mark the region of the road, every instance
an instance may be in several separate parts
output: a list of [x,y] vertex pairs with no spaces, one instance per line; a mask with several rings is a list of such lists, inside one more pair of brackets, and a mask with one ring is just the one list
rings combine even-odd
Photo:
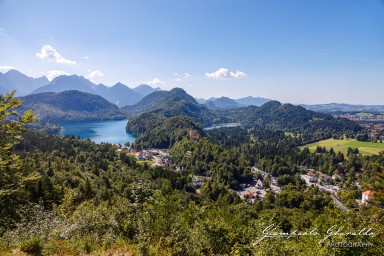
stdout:
[[310,182],[309,180],[309,176],[307,175],[301,175],[301,177],[306,183],[309,188],[312,185],[318,186],[320,190],[328,192],[331,196],[337,207],[343,211],[349,210],[348,209],[335,195],[335,194],[339,188],[336,186],[324,185],[326,186],[321,185],[318,181],[318,180],[315,182]]
[[331,196],[334,202],[336,203],[337,207],[343,211],[347,211],[349,209],[333,194],[331,194]]

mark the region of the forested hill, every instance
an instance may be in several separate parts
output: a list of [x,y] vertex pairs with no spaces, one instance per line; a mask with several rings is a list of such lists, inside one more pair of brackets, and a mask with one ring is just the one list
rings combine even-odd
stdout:
[[64,91],[66,92],[56,93],[50,92],[35,94],[19,98],[23,101],[22,109],[26,110],[31,109],[37,116],[38,120],[46,122],[80,121],[87,120],[113,120],[125,118],[117,106],[111,103],[99,96],[78,91]]
[[[155,113],[161,115],[165,117],[182,116],[188,116],[193,118],[197,121],[204,126],[209,125],[215,122],[215,118],[217,115],[215,112],[211,111],[205,106],[197,102],[193,97],[188,94],[182,89],[178,88],[175,88],[169,91],[161,91],[155,92],[143,98],[137,105],[121,108],[127,116],[132,116],[136,114],[149,113],[147,112]],[[135,119],[140,118],[140,116],[136,116]]]
[[[127,131],[142,134],[141,140],[148,138],[153,138],[149,140],[154,142],[154,129],[158,126],[162,125],[166,118],[178,116],[187,116],[195,119],[203,127],[208,125],[215,124],[233,122],[240,123],[243,128],[260,128],[268,130],[279,130],[287,132],[291,132],[302,135],[302,143],[314,141],[345,133],[350,134],[354,134],[362,129],[357,123],[346,119],[335,118],[328,114],[314,112],[306,109],[300,106],[295,106],[291,104],[282,104],[277,101],[270,101],[259,107],[253,106],[246,107],[223,111],[219,111],[211,110],[199,103],[183,90],[177,88],[167,92],[163,91],[153,93],[131,108],[124,108],[132,115],[139,112],[144,112],[131,118],[127,125]],[[171,130],[163,127],[162,130]],[[156,146],[156,144],[150,144],[150,146]]]
[[320,131],[329,133],[338,132],[354,133],[360,131],[362,128],[355,122],[346,119],[336,118],[328,114],[320,113],[308,110],[300,106],[295,106],[291,104],[282,104],[277,101],[270,101],[259,107],[251,106],[244,108],[229,110],[224,113],[234,122],[239,122],[243,125],[248,127],[259,126],[286,131],[301,133],[307,131],[315,132],[316,131]]

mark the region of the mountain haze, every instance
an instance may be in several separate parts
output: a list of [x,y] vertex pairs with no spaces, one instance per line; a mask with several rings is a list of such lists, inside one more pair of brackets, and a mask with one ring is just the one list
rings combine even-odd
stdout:
[[234,100],[227,97],[223,97],[216,99],[217,98],[208,100],[204,103],[209,109],[217,110],[224,109],[231,109],[238,108],[244,106],[244,105],[239,103]]
[[256,97],[248,96],[243,98],[235,99],[236,102],[246,106],[250,106],[251,105],[256,106],[260,106],[267,102],[271,100],[271,99],[264,98],[260,97]]
[[122,83],[118,83],[111,87],[108,87],[102,84],[97,85],[93,83],[89,80],[81,76],[75,75],[69,76],[60,76],[55,78],[47,85],[37,89],[32,93],[51,92],[55,92],[57,93],[69,90],[76,90],[97,95],[98,95],[106,99],[110,102],[120,107],[129,105],[133,105],[140,101],[143,97],[147,95],[146,93],[158,90],[158,88],[154,89],[147,85],[143,86],[139,88],[132,89]]
[[253,97],[249,96],[247,97],[237,99],[233,99],[226,97],[215,98],[215,97],[210,98],[207,100],[201,99],[197,99],[198,103],[205,104],[209,109],[216,110],[232,109],[247,106],[260,106],[269,101],[271,100],[269,99],[258,97]]
[[143,97],[143,95],[121,83],[118,83],[111,87],[101,86],[100,84],[97,90],[97,94],[103,97],[109,101],[110,102],[115,104],[120,107],[128,105],[132,105],[135,104],[140,101]]
[[71,90],[76,90],[88,93],[95,94],[97,93],[97,86],[87,79],[81,76],[75,75],[67,76],[63,75],[53,79],[50,83],[33,91],[33,94],[45,92],[53,92],[57,93],[66,91]]
[[144,96],[146,96],[152,93],[157,91],[161,91],[160,87],[154,88],[150,86],[145,84],[142,84],[134,88],[133,89],[133,90],[140,94]]
[[28,94],[32,92],[38,88],[45,85],[49,83],[49,80],[44,76],[39,78],[35,78],[29,77],[16,70],[10,70],[5,73],[0,73],[0,93],[4,94],[8,93],[14,90],[16,90],[15,96],[23,96]]
[[324,104],[304,105],[300,105],[309,110],[327,113],[336,113],[355,112],[364,112],[383,113],[384,111],[384,105],[364,105],[346,104],[334,103],[330,103],[328,104]]

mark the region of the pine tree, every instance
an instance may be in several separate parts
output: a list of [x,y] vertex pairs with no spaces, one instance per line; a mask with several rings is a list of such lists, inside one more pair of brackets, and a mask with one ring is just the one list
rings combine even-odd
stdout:
[[17,108],[23,105],[21,101],[13,97],[15,92],[14,91],[4,96],[0,94],[0,234],[6,230],[15,218],[17,205],[23,197],[24,185],[29,181],[36,179],[36,175],[26,173],[21,167],[21,162],[18,156],[14,153],[13,148],[21,139],[21,134],[26,131],[25,126],[33,121],[35,117],[31,111],[27,111],[23,114],[18,113]]

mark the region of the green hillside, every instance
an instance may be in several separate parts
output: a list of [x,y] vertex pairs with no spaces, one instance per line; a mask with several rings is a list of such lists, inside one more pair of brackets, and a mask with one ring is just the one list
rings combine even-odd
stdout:
[[117,106],[109,102],[105,99],[99,96],[78,91],[66,91],[59,93],[49,92],[30,95],[20,98],[23,102],[22,110],[30,109],[35,113],[38,120],[46,122],[82,121],[87,120],[116,120],[125,118]]

